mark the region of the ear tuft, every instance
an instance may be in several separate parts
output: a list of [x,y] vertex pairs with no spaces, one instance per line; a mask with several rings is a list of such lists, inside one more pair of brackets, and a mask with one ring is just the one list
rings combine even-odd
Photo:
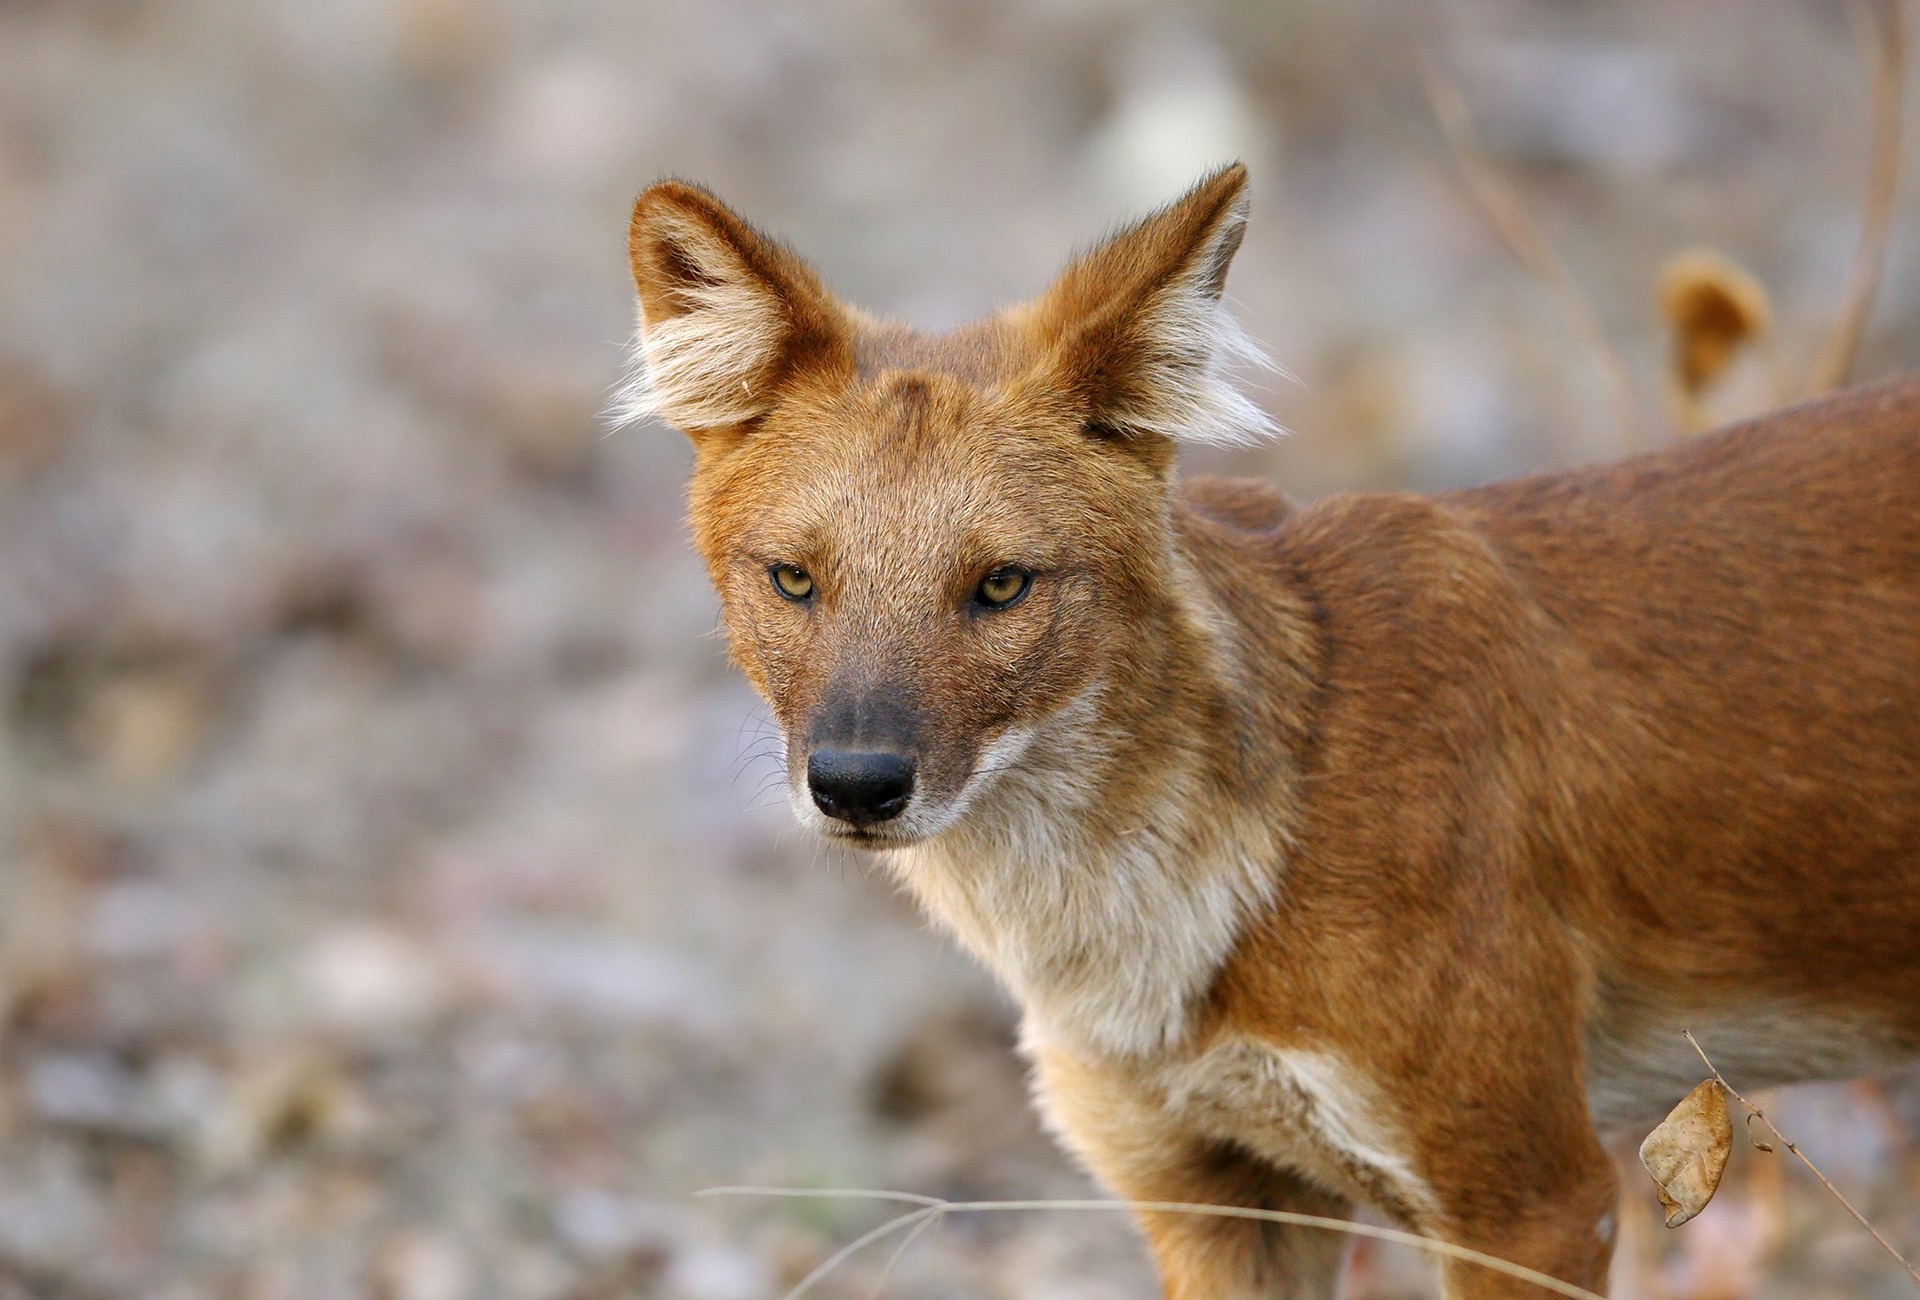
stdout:
[[639,300],[639,330],[632,350],[630,376],[616,397],[612,414],[617,424],[658,417],[690,433],[749,422],[769,410],[779,383],[800,345],[822,330],[830,312],[824,288],[798,258],[751,227],[706,190],[683,182],[665,181],[651,187],[636,200],[629,231],[629,256]]
[[1135,436],[1161,436],[1181,442],[1227,445],[1253,444],[1278,432],[1272,420],[1234,384],[1234,374],[1243,367],[1278,369],[1222,304],[1227,269],[1243,237],[1248,211],[1246,168],[1236,163],[1209,175],[1178,200],[1120,232],[1072,265],[1025,316],[1052,356],[1056,380],[1077,393],[1091,426]]
[[1221,446],[1252,446],[1277,436],[1282,430],[1239,385],[1238,376],[1248,369],[1286,374],[1218,298],[1169,294],[1148,326],[1156,340],[1131,388],[1138,394],[1108,408],[1104,421],[1136,434],[1158,434],[1182,443]]

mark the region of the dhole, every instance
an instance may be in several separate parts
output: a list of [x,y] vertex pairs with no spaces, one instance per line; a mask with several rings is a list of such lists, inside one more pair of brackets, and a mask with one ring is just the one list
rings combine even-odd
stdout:
[[[1246,172],[1234,165],[1077,261],[1038,300],[935,337],[841,306],[803,263],[699,188],[670,180],[640,195],[629,232],[642,329],[629,414],[663,417],[692,437],[691,527],[722,600],[732,654],[778,718],[795,815],[824,836],[872,851],[1018,998],[1045,1117],[1099,1178],[1124,1198],[1343,1212],[1365,1201],[1411,1227],[1599,1290],[1606,1284],[1617,1182],[1599,1131],[1658,1119],[1703,1073],[1679,1031],[1690,1027],[1729,1077],[1752,1086],[1889,1068],[1920,1049],[1920,382],[1850,392],[1621,463],[1439,495],[1349,494],[1297,509],[1263,484],[1176,477],[1177,444],[1258,437],[1267,424],[1227,377],[1249,346],[1220,304],[1246,215]],[[1143,1214],[1143,1227],[1174,1300],[1332,1295],[1341,1238],[1229,1219]],[[1521,1295],[1530,1286],[1469,1264],[1448,1265],[1449,1296]]]

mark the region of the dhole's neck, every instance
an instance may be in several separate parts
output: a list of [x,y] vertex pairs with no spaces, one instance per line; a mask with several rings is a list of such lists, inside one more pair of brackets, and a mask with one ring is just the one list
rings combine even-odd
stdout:
[[1271,655],[1275,637],[1250,634],[1216,592],[1222,578],[1206,551],[1182,544],[1172,550],[1169,589],[1135,643],[1145,648],[1039,726],[1013,732],[995,744],[998,773],[951,829],[927,843],[893,854],[893,866],[930,912],[998,974],[1026,1010],[1028,1037],[1103,1056],[1137,1057],[1173,1049],[1189,1036],[1209,988],[1248,920],[1272,904],[1291,823],[1293,756],[1283,750],[1290,727],[1263,727],[1261,712],[1247,705],[1272,684],[1249,680],[1249,643]]

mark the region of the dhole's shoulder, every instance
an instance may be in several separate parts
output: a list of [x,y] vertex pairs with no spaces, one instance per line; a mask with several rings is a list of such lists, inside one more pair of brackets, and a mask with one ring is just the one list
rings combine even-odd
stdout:
[[1296,514],[1298,509],[1288,498],[1268,483],[1255,479],[1200,476],[1183,481],[1181,502],[1193,516],[1239,533],[1268,534],[1278,529]]
[[1225,549],[1270,561],[1310,562],[1315,556],[1350,558],[1394,554],[1407,545],[1447,548],[1453,545],[1474,546],[1473,511],[1458,509],[1443,498],[1408,492],[1357,491],[1335,494],[1305,505],[1296,504],[1264,481],[1201,475],[1183,482],[1176,517],[1177,530],[1194,542],[1205,536],[1214,542],[1213,550]]
[[1436,568],[1461,579],[1481,569],[1496,570],[1500,563],[1475,513],[1444,497],[1408,492],[1356,491],[1333,494],[1293,513],[1271,536],[1277,555],[1295,569],[1326,574],[1373,573],[1366,585],[1383,588],[1421,582],[1423,575]]
[[1442,560],[1442,554],[1459,549],[1480,550],[1469,514],[1452,509],[1437,498],[1410,493],[1354,492],[1337,494],[1300,506],[1256,479],[1208,478],[1194,478],[1184,485],[1174,523],[1184,549],[1211,577],[1217,592],[1243,591],[1276,583],[1296,590],[1379,570],[1379,576],[1359,579],[1359,585],[1375,590],[1399,585],[1408,570],[1421,568],[1423,556]]

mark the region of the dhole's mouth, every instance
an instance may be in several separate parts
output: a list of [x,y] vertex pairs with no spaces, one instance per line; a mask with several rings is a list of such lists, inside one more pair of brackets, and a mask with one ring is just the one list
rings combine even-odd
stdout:
[[827,838],[857,847],[871,850],[904,847],[915,843],[919,837],[883,828],[861,828],[843,824],[830,824],[822,828],[822,832]]

